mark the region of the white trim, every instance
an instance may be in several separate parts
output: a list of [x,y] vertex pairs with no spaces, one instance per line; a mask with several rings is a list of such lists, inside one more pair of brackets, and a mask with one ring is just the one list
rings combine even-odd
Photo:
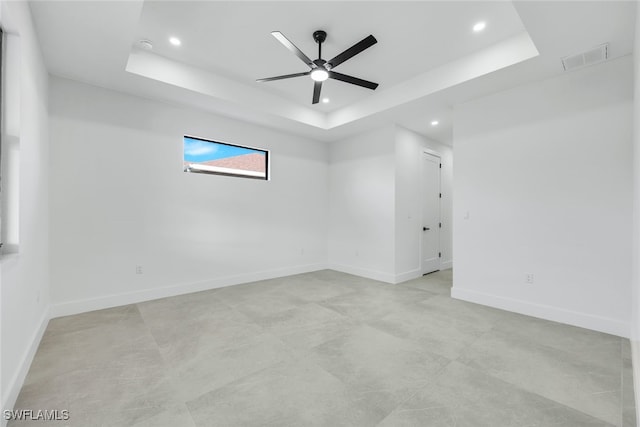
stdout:
[[543,319],[549,320],[598,331],[626,338],[629,338],[629,323],[620,320],[600,316],[596,316],[585,313],[572,311],[556,307],[503,297],[459,288],[454,285],[451,291],[452,298],[471,302]]
[[442,159],[442,157],[441,153],[435,150],[429,148],[421,147],[422,153],[426,153]]
[[51,305],[51,318],[59,317],[136,303],[185,294],[208,290],[245,283],[276,278],[326,269],[327,265],[320,263],[276,269],[218,278],[208,280],[137,291],[133,292],[110,295],[94,298],[59,303]]
[[640,421],[640,341],[630,340],[631,348],[631,356],[633,372],[633,377],[635,396],[635,400],[636,416]]
[[396,277],[394,274],[377,271],[373,270],[365,269],[358,267],[350,266],[329,262],[328,268],[337,271],[362,277],[380,281],[393,284],[395,283]]
[[394,283],[396,284],[400,283],[417,278],[422,276],[421,269],[419,268],[417,269],[398,274],[395,275],[395,278]]
[[441,261],[441,270],[453,269],[453,264],[452,260],[448,260],[450,261]]
[[[38,328],[33,333],[30,344],[22,358],[22,362],[17,371],[13,375],[9,382],[7,393],[2,404],[2,410],[10,410],[14,408],[17,399],[20,391],[23,385],[32,362],[48,324],[50,318],[49,313],[49,308],[46,308],[42,314]],[[2,426],[6,426],[7,422],[2,416]]]
[[222,174],[244,176],[253,177],[266,178],[266,173],[247,170],[235,169],[209,165],[204,164],[190,163],[188,166],[188,170],[192,170],[199,171]]

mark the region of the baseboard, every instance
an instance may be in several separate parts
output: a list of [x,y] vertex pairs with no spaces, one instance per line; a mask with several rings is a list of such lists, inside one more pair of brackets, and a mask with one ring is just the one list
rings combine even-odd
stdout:
[[[7,394],[4,398],[2,405],[3,415],[5,410],[10,410],[14,408],[17,398],[26,378],[32,362],[48,324],[50,318],[49,313],[49,309],[45,309],[41,317],[38,328],[32,335],[30,344],[22,358],[22,362],[18,370],[14,373],[9,383]],[[4,427],[7,423],[3,416],[1,425]]]
[[359,276],[388,283],[395,284],[396,277],[394,274],[388,273],[356,267],[350,266],[329,262],[328,268],[337,271],[345,273]]
[[631,363],[633,370],[633,387],[634,393],[636,400],[636,419],[640,420],[640,342],[633,339],[631,341]]
[[417,278],[422,276],[421,270],[419,269],[415,269],[417,270],[413,270],[403,273],[397,274],[395,275],[395,279],[393,283],[397,284],[400,283]]
[[636,415],[637,419],[640,420],[640,342],[634,339],[630,339],[631,347],[631,351],[633,374],[633,381],[634,383]]
[[591,315],[579,312],[571,311],[556,307],[539,304],[488,294],[466,289],[462,289],[454,285],[451,292],[452,297],[458,299],[535,317],[567,324],[627,338],[629,337],[629,324],[620,320]]
[[[400,283],[417,278],[422,276],[422,273],[420,269],[415,269],[417,270],[412,270],[404,273],[396,274],[394,283],[396,284]],[[447,261],[445,262],[441,262],[440,266],[440,270],[446,270],[452,268],[452,261]]]
[[326,264],[318,263],[263,271],[224,277],[208,280],[150,289],[127,293],[103,296],[101,297],[53,304],[51,308],[51,318],[59,317],[142,302],[157,299],[213,289],[245,283],[282,277],[292,275],[306,273],[328,268]]

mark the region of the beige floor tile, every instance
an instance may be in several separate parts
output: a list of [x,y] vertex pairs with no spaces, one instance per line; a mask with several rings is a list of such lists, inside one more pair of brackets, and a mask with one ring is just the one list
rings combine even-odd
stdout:
[[244,426],[453,426],[458,427],[507,426],[636,426],[635,399],[629,340],[452,299],[450,295],[452,270],[440,271],[395,286],[330,270],[324,270],[81,314],[52,320],[45,333],[17,401],[16,409],[70,410],[70,420],[54,423],[9,421],[9,427],[40,425],[80,427],[109,426],[165,427]]

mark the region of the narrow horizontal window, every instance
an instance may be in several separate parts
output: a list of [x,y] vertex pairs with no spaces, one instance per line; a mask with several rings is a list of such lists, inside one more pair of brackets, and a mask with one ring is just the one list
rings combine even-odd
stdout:
[[183,136],[183,166],[185,172],[213,174],[267,180],[269,179],[269,152],[266,150],[230,144],[229,143],[203,139],[189,136]]

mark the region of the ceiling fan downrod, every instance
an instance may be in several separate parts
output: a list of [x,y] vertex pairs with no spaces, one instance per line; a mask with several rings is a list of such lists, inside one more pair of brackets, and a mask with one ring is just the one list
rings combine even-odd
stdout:
[[313,33],[313,38],[318,44],[318,59],[322,59],[322,44],[326,39],[327,33],[322,30],[318,30]]

